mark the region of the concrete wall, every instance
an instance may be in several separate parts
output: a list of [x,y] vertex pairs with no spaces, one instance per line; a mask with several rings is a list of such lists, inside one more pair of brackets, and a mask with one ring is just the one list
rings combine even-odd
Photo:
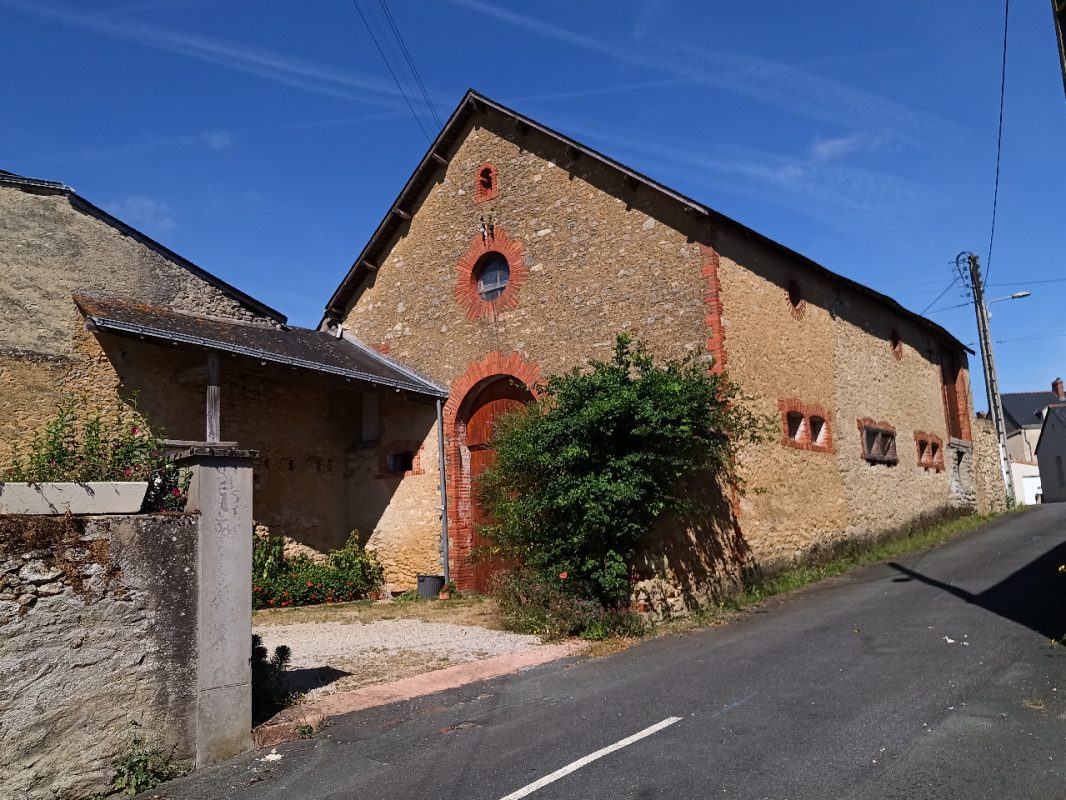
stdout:
[[[759,494],[750,494],[737,505],[743,541],[720,543],[714,553],[746,551],[758,565],[791,560],[846,537],[877,535],[974,504],[972,449],[963,441],[958,469],[948,469],[948,435],[940,373],[941,345],[927,329],[726,225],[717,225],[641,188],[633,189],[614,171],[566,153],[562,146],[533,131],[523,134],[507,123],[467,129],[406,226],[347,308],[343,322],[355,334],[454,389],[449,405],[460,404],[474,369],[498,352],[546,375],[585,365],[590,358],[607,358],[616,333],[628,330],[663,360],[709,349],[750,397],[755,409],[779,417],[783,400],[824,408],[831,422],[833,445],[827,452],[787,447],[776,440],[740,453],[740,467]],[[472,256],[494,246],[507,252],[512,264],[512,297],[494,309],[482,308],[467,289]],[[871,465],[861,456],[860,418],[890,423],[897,431],[898,465]],[[429,527],[434,508],[419,495],[403,500],[408,512],[380,526],[379,540],[405,536],[412,526]],[[937,437],[945,462],[937,469],[919,466],[915,433]],[[475,175],[486,162],[495,166],[499,194],[487,202],[475,202]],[[963,419],[972,417],[964,356],[960,382]],[[789,282],[798,280],[803,294],[802,314],[790,306]],[[492,224],[496,243],[485,243],[480,226]],[[718,521],[716,538],[730,537],[732,526]],[[691,528],[680,526],[676,543],[692,540]],[[649,558],[663,565],[662,552]]]

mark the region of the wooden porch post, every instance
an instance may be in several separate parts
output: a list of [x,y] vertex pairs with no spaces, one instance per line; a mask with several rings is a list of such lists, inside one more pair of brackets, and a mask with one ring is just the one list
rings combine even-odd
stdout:
[[209,351],[207,359],[206,414],[206,442],[211,443],[217,443],[221,441],[220,430],[220,366],[218,354],[213,351]]

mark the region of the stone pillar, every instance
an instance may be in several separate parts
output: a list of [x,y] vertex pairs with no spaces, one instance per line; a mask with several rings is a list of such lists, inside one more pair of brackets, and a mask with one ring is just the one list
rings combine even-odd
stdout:
[[179,463],[193,471],[187,510],[200,513],[198,552],[198,659],[196,729],[196,766],[201,767],[251,749],[251,596],[253,513],[252,452],[205,446],[193,446],[180,453]]

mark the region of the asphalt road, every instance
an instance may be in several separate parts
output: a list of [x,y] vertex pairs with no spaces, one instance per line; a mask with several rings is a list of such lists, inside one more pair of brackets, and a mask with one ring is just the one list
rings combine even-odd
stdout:
[[774,600],[728,626],[650,641],[615,656],[595,660],[572,659],[428,697],[342,717],[316,738],[278,747],[282,759],[264,763],[262,753],[242,757],[166,786],[163,796],[177,800],[213,798],[312,798],[501,800],[567,765],[663,721],[665,726],[528,794],[536,800],[568,798],[902,798],[1064,798],[1066,789],[1066,646],[1051,647],[1049,639],[1066,635],[1066,544],[1066,503],[1004,518],[942,548],[865,569]]

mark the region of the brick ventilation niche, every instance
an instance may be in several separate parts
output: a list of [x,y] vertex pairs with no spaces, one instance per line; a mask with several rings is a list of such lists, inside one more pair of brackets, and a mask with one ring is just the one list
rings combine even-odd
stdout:
[[491,163],[484,163],[478,167],[475,175],[474,196],[475,203],[483,203],[496,198],[499,192],[497,167]]
[[796,280],[790,280],[787,285],[786,297],[789,307],[791,316],[797,321],[802,319],[806,310],[807,302],[803,296],[802,287]]
[[[377,452],[377,479],[400,478],[424,474],[424,470],[421,464],[421,456],[422,442],[414,440],[402,439],[404,440],[391,440],[378,445]],[[402,471],[390,469],[390,456],[394,457],[404,453],[410,453],[412,461],[411,469]]]
[[934,434],[917,431],[914,434],[916,444],[918,465],[928,471],[942,472],[945,468],[943,444],[943,440]]
[[[491,233],[475,235],[463,256],[459,260],[457,267],[456,299],[465,310],[469,320],[495,320],[500,313],[517,308],[520,287],[528,280],[529,272],[524,260],[524,247],[521,241],[511,238],[497,225]],[[483,257],[491,253],[498,253],[507,260],[509,272],[507,285],[497,298],[487,301],[482,298],[478,290],[476,270]]]
[[452,381],[448,399],[443,410],[447,502],[449,526],[449,558],[451,578],[461,590],[474,588],[474,570],[469,558],[473,538],[472,521],[472,497],[469,479],[469,453],[466,449],[466,418],[481,389],[499,377],[509,377],[527,387],[536,400],[538,396],[537,387],[544,381],[539,366],[516,353],[505,355],[499,352],[490,352],[478,361],[469,363],[464,374]]
[[785,446],[813,452],[834,453],[832,434],[831,415],[825,408],[819,405],[806,403],[796,399],[789,398],[777,401],[781,418],[782,432],[781,443]]

